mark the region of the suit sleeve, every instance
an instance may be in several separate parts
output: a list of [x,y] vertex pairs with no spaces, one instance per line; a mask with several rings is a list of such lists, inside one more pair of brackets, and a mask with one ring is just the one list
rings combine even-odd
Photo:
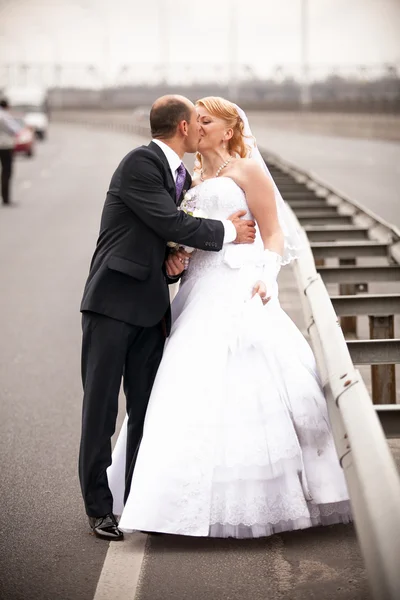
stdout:
[[120,196],[122,200],[132,211],[135,215],[158,235],[166,241],[173,241],[185,245],[205,250],[218,251],[222,248],[224,236],[224,227],[221,221],[206,219],[196,218],[178,210],[174,202],[165,187],[161,171],[152,155],[143,151],[136,153],[129,158],[123,167],[121,179]]

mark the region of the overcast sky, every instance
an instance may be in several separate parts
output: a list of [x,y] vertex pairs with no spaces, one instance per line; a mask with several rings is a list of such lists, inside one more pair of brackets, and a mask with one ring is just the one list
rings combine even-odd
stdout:
[[[205,0],[193,2],[181,0],[0,0],[0,62],[14,63],[22,60],[51,64],[55,62],[100,65],[105,63],[110,77],[121,70],[122,65],[168,63],[170,76],[182,71],[177,63],[184,63],[201,72],[205,65],[221,64],[221,76],[229,72],[228,63],[248,64],[261,76],[266,75],[273,67],[280,65],[295,69],[301,62],[301,0]],[[400,0],[308,0],[308,55],[310,64],[314,71],[330,66],[371,65],[387,62],[400,64]],[[232,23],[236,23],[236,34],[232,37]],[[145,73],[145,68],[137,66],[136,72]],[[236,20],[232,18],[234,4],[237,12]]]

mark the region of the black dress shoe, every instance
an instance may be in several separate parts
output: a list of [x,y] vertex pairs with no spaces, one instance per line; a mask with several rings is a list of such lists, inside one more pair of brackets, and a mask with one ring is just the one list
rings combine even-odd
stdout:
[[123,532],[118,528],[118,524],[114,515],[111,513],[101,517],[89,517],[89,523],[95,535],[100,538],[105,540],[112,541],[120,541],[124,539]]

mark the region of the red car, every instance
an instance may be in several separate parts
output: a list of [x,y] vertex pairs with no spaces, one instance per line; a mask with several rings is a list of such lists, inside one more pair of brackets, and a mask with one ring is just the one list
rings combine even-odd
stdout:
[[32,157],[34,153],[35,139],[35,134],[33,130],[25,124],[24,119],[17,118],[16,120],[23,128],[17,133],[14,149],[16,153],[22,153],[29,157]]

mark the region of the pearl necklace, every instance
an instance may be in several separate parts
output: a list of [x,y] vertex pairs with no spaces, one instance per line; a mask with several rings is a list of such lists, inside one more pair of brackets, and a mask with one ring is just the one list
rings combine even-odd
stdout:
[[[230,157],[220,166],[216,172],[215,177],[216,178],[217,178],[222,170],[230,163],[231,159],[231,157]],[[204,173],[202,168],[201,170],[200,175],[200,179],[203,183],[205,181],[204,178]]]

